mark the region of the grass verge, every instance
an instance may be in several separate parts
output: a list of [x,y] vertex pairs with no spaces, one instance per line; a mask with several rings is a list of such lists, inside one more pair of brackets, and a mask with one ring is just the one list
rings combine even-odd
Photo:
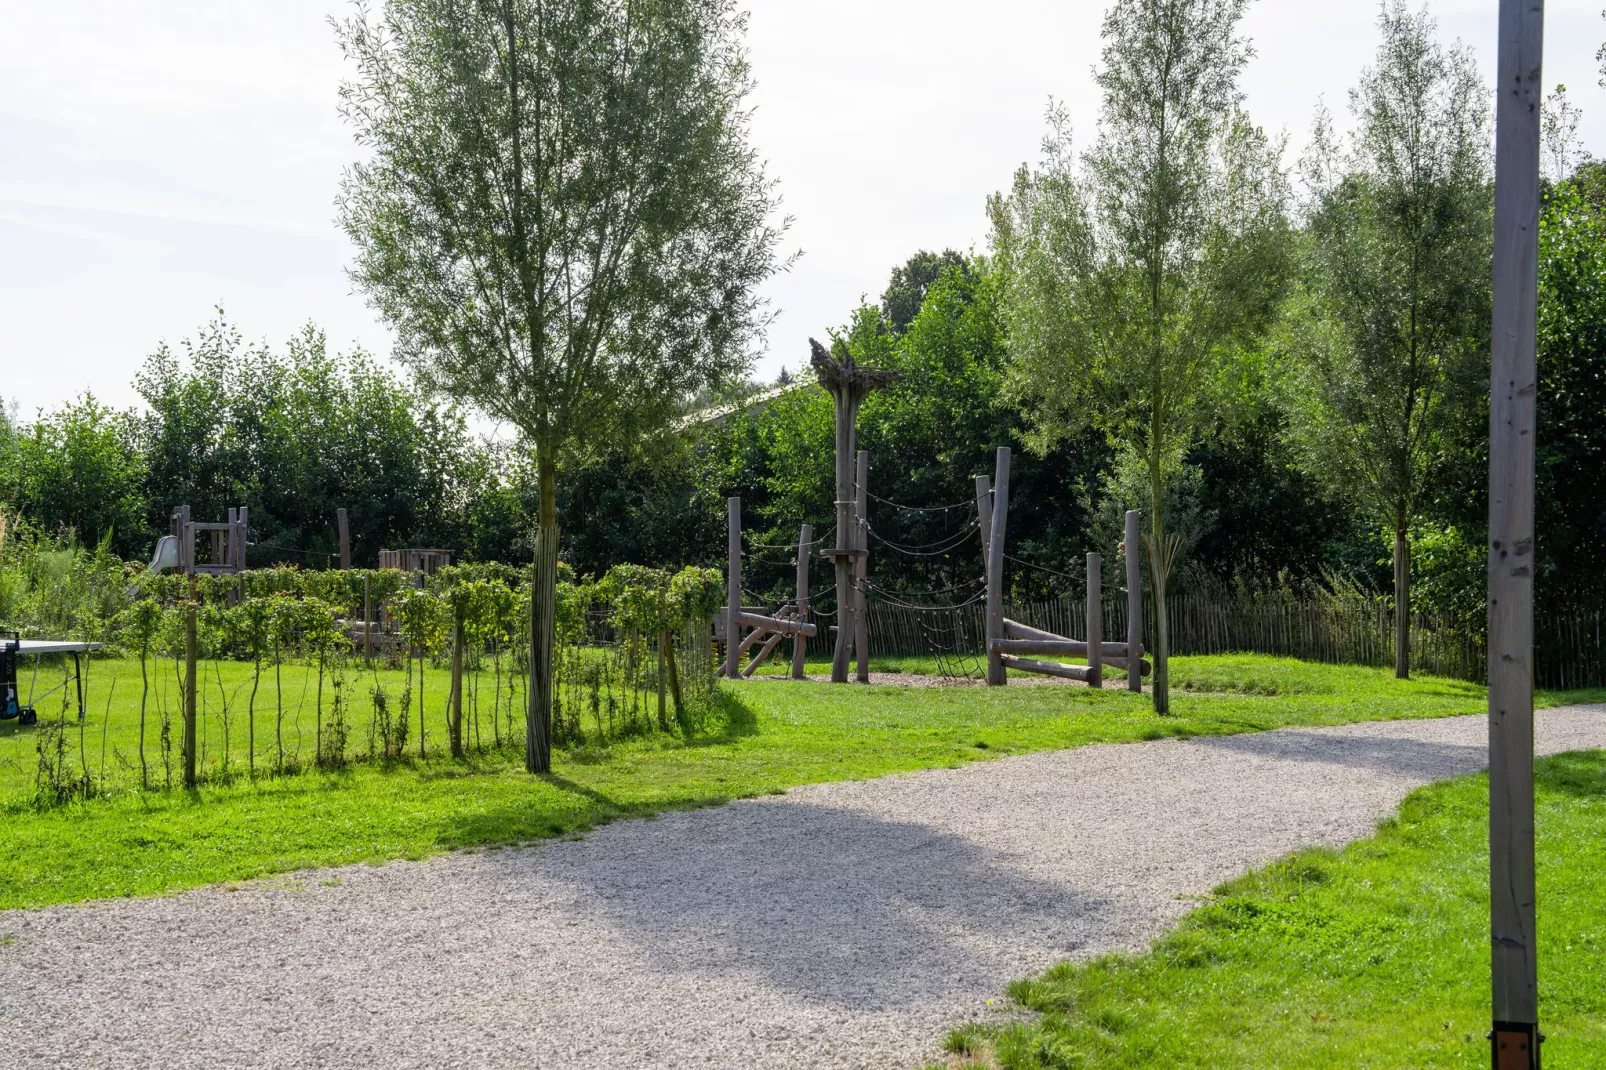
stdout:
[[[1474,775],[1413,792],[1374,837],[1339,851],[1309,850],[1224,885],[1147,954],[1061,964],[1040,977],[1015,983],[1008,993],[1033,1019],[997,1029],[970,1027],[950,1035],[951,1066],[1021,1069],[1126,1067],[1488,1067],[1487,777]],[[1542,1025],[1547,1065],[1606,1068],[1606,760],[1606,751],[1546,758],[1537,765],[1537,844]]]
[[[1480,713],[1485,692],[1473,684],[1430,678],[1396,682],[1387,671],[1250,656],[1174,659],[1174,715],[1156,718],[1146,696],[1076,687],[912,688],[754,680],[730,685],[706,733],[690,741],[664,735],[555,754],[553,776],[524,775],[520,749],[488,749],[465,758],[356,763],[343,771],[233,781],[191,791],[131,792],[44,810],[15,801],[0,814],[0,909],[109,897],[153,894],[316,866],[422,857],[441,851],[579,833],[616,818],[708,805],[814,782],[855,779],[965,763],[1011,753],[1098,743],[1247,732],[1281,727]],[[97,705],[92,702],[85,731],[93,738]]]

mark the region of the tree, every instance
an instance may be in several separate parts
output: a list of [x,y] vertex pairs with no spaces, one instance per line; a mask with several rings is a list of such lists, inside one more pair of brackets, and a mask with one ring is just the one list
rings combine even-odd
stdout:
[[1446,50],[1437,45],[1432,19],[1393,0],[1379,16],[1382,37],[1375,66],[1365,70],[1349,102],[1357,127],[1342,145],[1325,110],[1319,112],[1305,167],[1309,195],[1305,287],[1294,309],[1298,337],[1289,367],[1295,440],[1310,471],[1352,490],[1393,532],[1397,677],[1409,675],[1410,527],[1422,491],[1453,423],[1480,403],[1486,380],[1492,226],[1492,191],[1488,97],[1470,54],[1459,46]]
[[887,287],[882,296],[881,307],[882,314],[895,333],[901,333],[907,329],[919,312],[930,288],[945,273],[956,270],[968,276],[972,267],[963,255],[950,248],[939,255],[923,249],[892,270]]
[[[1103,22],[1103,62],[1096,76],[1104,95],[1097,144],[1079,164],[1073,153],[1064,109],[1052,108],[1041,170],[1020,169],[1010,193],[991,199],[992,240],[1005,281],[1004,312],[1012,352],[1014,389],[1031,406],[1032,444],[1038,451],[1091,423],[1147,472],[1149,577],[1155,605],[1162,608],[1180,544],[1167,530],[1166,491],[1202,428],[1213,422],[1232,388],[1232,367],[1265,331],[1284,292],[1289,262],[1285,179],[1278,164],[1282,146],[1251,125],[1241,109],[1237,78],[1252,50],[1236,30],[1248,0],[1117,0]],[[1164,612],[1156,612],[1154,698],[1156,711],[1168,712],[1168,634]]]
[[87,393],[14,432],[8,461],[0,475],[0,500],[8,499],[43,527],[70,529],[91,546],[109,539],[119,551],[139,553],[146,548],[144,481],[146,466],[138,425],[129,413],[112,410]]
[[560,463],[604,443],[631,439],[669,422],[689,395],[736,378],[747,366],[747,345],[764,324],[755,286],[778,269],[775,251],[785,224],[773,224],[776,194],[748,140],[750,76],[743,41],[746,19],[729,0],[390,0],[377,22],[365,10],[337,27],[340,44],[359,72],[342,90],[342,111],[370,156],[349,169],[343,184],[340,218],[360,251],[352,275],[397,334],[397,353],[427,384],[512,425],[536,452],[538,495],[526,766],[537,773],[549,770],[558,529],[556,486]]

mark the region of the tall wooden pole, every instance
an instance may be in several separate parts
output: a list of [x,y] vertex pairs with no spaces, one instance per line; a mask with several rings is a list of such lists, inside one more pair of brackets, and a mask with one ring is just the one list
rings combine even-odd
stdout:
[[1141,674],[1143,612],[1141,586],[1140,511],[1130,510],[1125,513],[1125,531],[1124,554],[1126,566],[1127,606],[1128,689],[1133,692],[1142,693]]
[[990,540],[991,520],[993,501],[991,485],[986,475],[979,474],[974,477],[983,566],[985,575]]
[[1491,397],[1488,627],[1492,996],[1492,1059],[1495,1070],[1537,1070],[1540,1064],[1537,994],[1533,758],[1533,604],[1538,185],[1542,81],[1543,0],[1500,0],[1498,33]]
[[[796,567],[796,608],[796,620],[807,623],[809,608],[809,563],[812,546],[812,524],[801,525]],[[807,638],[799,632],[793,634],[793,645],[792,678],[802,680],[806,675],[806,652]]]
[[1086,555],[1086,583],[1087,589],[1085,605],[1087,640],[1088,686],[1094,688],[1103,688],[1102,665],[1102,566],[1100,553],[1090,551]]
[[856,656],[856,680],[862,683],[869,683],[868,631],[865,582],[868,570],[867,485],[869,452],[860,450],[856,455],[854,548],[859,551],[854,560],[856,578],[854,594],[855,611],[854,628],[854,645]]
[[739,628],[738,619],[741,609],[741,497],[732,497],[727,499],[728,519],[728,601],[726,625],[726,661],[724,675],[729,679],[736,679],[739,666]]
[[1003,597],[1004,553],[1009,487],[1010,447],[999,447],[997,451],[996,470],[993,485],[993,507],[990,529],[988,533],[986,610],[987,668],[987,682],[989,686],[1001,686],[1007,683],[1007,672],[1000,653],[993,650],[993,641],[1003,637]]
[[197,784],[197,696],[198,689],[197,657],[197,598],[193,550],[194,530],[187,518],[188,510],[185,506],[183,545],[191,551],[183,556],[189,581],[189,599],[186,605],[185,626],[185,680],[183,702],[183,742],[182,746],[183,780],[185,787],[192,788]]

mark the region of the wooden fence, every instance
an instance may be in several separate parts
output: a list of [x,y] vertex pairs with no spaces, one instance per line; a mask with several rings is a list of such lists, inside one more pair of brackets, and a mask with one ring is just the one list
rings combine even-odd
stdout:
[[[1248,652],[1295,657],[1321,662],[1389,666],[1393,664],[1393,611],[1388,599],[1224,599],[1186,595],[1170,601],[1168,619],[1172,652],[1179,655]],[[881,600],[868,604],[871,655],[942,655],[984,656],[984,609],[979,603],[949,611],[914,610]],[[1536,686],[1569,689],[1606,686],[1606,614],[1592,609],[1540,609],[1535,618]],[[1411,628],[1413,671],[1481,682],[1486,678],[1485,621],[1414,615]],[[1033,627],[1085,641],[1084,600],[1067,596],[1051,600],[1008,603],[1004,615]],[[1104,635],[1125,635],[1127,607],[1124,595],[1103,600]],[[1144,647],[1152,647],[1153,605],[1149,605],[1144,628]]]

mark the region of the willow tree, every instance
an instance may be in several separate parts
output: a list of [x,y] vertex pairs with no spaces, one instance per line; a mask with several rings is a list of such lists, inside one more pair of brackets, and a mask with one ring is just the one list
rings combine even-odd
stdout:
[[1395,665],[1397,677],[1410,675],[1411,526],[1423,490],[1447,447],[1456,422],[1481,411],[1487,386],[1493,222],[1493,193],[1489,97],[1469,52],[1439,46],[1430,17],[1393,0],[1380,15],[1381,40],[1374,65],[1365,70],[1349,101],[1355,124],[1347,139],[1335,135],[1329,114],[1320,111],[1304,166],[1309,191],[1307,268],[1297,315],[1305,321],[1290,362],[1292,434],[1309,470],[1362,501],[1392,535],[1395,606]]
[[1248,122],[1236,81],[1252,50],[1237,31],[1247,0],[1117,0],[1104,19],[1102,63],[1095,76],[1104,96],[1096,145],[1080,159],[1073,152],[1065,112],[1053,109],[1041,167],[1019,169],[1011,192],[991,200],[992,240],[1003,279],[1003,310],[1012,352],[1013,386],[1028,405],[1035,448],[1042,449],[1090,425],[1104,430],[1123,455],[1146,469],[1149,531],[1144,541],[1156,614],[1154,700],[1157,712],[1169,711],[1166,588],[1181,545],[1167,527],[1166,496],[1201,428],[1214,422],[1235,388],[1233,370],[1274,318],[1288,274],[1287,182],[1280,168],[1281,147]]
[[686,397],[745,372],[752,337],[765,326],[756,286],[778,269],[775,189],[750,145],[745,19],[727,0],[390,0],[376,17],[365,8],[335,29],[356,76],[342,87],[342,111],[367,154],[346,173],[340,206],[342,222],[359,250],[352,276],[395,331],[398,354],[425,384],[515,428],[536,455],[540,504],[535,526],[526,765],[533,773],[549,770],[558,525],[555,489],[560,470],[594,446],[629,442],[671,421]]

